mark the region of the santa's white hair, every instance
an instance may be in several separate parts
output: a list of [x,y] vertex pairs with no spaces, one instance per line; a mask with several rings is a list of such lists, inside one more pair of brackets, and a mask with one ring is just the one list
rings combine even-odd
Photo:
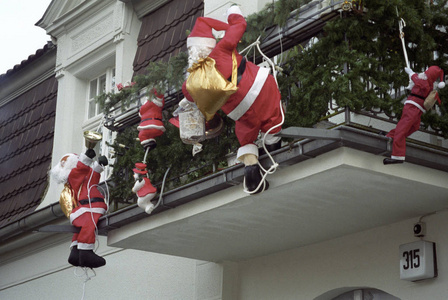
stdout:
[[49,171],[50,177],[58,183],[66,183],[68,179],[68,177],[72,169],[75,168],[79,160],[79,156],[75,154],[71,153],[64,155],[58,163]]
[[200,58],[206,58],[210,53],[210,52],[214,49],[209,46],[203,45],[205,46],[198,45],[194,45],[196,46],[192,46],[188,47],[188,67],[190,68],[193,64],[198,62]]

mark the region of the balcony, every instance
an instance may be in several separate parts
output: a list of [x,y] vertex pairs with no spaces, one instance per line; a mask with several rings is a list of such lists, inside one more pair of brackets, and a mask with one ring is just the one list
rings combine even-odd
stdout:
[[[383,166],[382,159],[390,154],[391,140],[378,134],[379,129],[366,126],[375,120],[384,127],[393,127],[394,123],[389,123],[373,114],[343,111],[330,117],[344,120],[330,129],[311,129],[289,128],[284,130],[282,135],[296,140],[271,154],[279,165],[277,172],[267,177],[270,186],[268,190],[260,194],[250,196],[243,192],[242,182],[244,165],[236,165],[164,194],[162,204],[150,215],[145,214],[139,207],[132,206],[104,217],[100,222],[99,227],[102,234],[107,234],[109,246],[134,249],[217,262],[229,260],[233,261],[244,260],[327,240],[412,218],[416,218],[445,208],[448,194],[448,150],[446,146],[439,146],[424,142],[425,139],[437,139],[436,134],[422,131],[415,134],[417,139],[408,139],[406,163],[399,165]],[[266,168],[271,163],[264,155],[260,160]]]

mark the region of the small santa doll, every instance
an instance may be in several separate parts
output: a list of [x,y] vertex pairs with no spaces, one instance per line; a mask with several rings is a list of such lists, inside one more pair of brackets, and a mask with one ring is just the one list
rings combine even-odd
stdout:
[[157,189],[151,184],[150,179],[146,176],[147,174],[146,164],[142,163],[136,163],[133,170],[134,174],[135,183],[132,189],[133,192],[137,194],[138,197],[137,204],[140,208],[144,209],[147,214],[150,214],[154,210],[155,206],[151,201],[154,197],[157,191]]
[[[410,85],[406,88],[412,90],[404,104],[402,115],[395,129],[391,130],[386,136],[393,139],[393,143],[392,154],[390,158],[386,158],[382,161],[385,165],[403,163],[405,159],[406,149],[406,138],[416,131],[420,128],[421,118],[422,114],[426,111],[424,103],[430,93],[435,89],[440,89],[445,87],[444,76],[443,70],[437,66],[430,66],[425,72],[417,74],[409,68],[405,68],[406,73],[410,76]],[[439,104],[442,104],[436,91],[434,97],[436,98]]]
[[165,132],[165,128],[162,119],[162,112],[164,105],[164,98],[163,94],[159,94],[154,90],[155,97],[151,100],[147,100],[141,107],[139,113],[141,120],[140,124],[137,128],[139,132],[138,136],[142,146],[145,148],[150,148],[152,149],[156,147],[156,142],[155,138],[161,136]]

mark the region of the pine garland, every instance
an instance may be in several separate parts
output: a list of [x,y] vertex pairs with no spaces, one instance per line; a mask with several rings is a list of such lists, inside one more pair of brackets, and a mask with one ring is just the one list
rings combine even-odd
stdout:
[[[398,27],[399,16],[406,21],[405,38],[408,45],[419,45],[406,49],[414,71],[421,72],[431,65],[437,65],[446,71],[448,66],[446,58],[448,42],[445,34],[436,26],[442,26],[446,28],[448,20],[446,0],[429,6],[422,1],[411,1],[399,0],[387,1],[373,0],[368,2],[368,8],[363,14],[353,13],[344,13],[342,17],[327,23],[317,43],[306,49],[297,47],[290,52],[286,63],[283,67],[288,75],[280,78],[282,95],[289,95],[285,127],[292,126],[311,126],[328,112],[328,104],[332,99],[341,107],[348,107],[352,110],[379,108],[389,115],[399,116],[403,107],[402,102],[405,96],[395,98],[390,95],[390,90],[398,90],[408,85],[408,75],[404,72],[405,62]],[[448,104],[445,100],[440,108],[441,116],[428,111],[422,118],[422,122],[428,127],[441,130],[448,137],[448,117],[446,113]],[[446,97],[446,89],[439,91],[442,99]],[[434,59],[433,53],[438,51],[439,57]],[[397,7],[400,14],[397,18]]]

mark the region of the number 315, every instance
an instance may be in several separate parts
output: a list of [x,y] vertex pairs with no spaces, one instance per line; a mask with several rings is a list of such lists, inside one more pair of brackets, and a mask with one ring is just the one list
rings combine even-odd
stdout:
[[415,250],[411,250],[403,252],[403,258],[405,259],[405,263],[403,264],[403,268],[406,270],[420,267],[420,257],[419,253],[420,249],[413,249]]

